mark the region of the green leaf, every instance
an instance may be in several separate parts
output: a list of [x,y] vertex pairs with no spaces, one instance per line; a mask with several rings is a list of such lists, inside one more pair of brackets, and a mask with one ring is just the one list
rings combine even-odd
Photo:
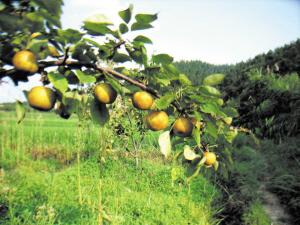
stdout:
[[129,31],[128,27],[125,23],[121,23],[119,26],[119,31],[120,29],[121,34],[124,34],[128,32]]
[[87,22],[85,23],[83,28],[88,31],[89,34],[94,35],[98,35],[102,36],[106,34],[111,34],[114,32],[106,25],[105,25],[90,23]]
[[144,66],[147,67],[148,65],[148,60],[147,49],[143,46],[140,47],[142,54],[142,61]]
[[203,94],[207,95],[220,96],[221,94],[219,90],[213,87],[204,85],[202,86],[200,86],[200,90]]
[[22,102],[18,101],[16,101],[16,110],[17,122],[18,124],[22,122],[25,117],[25,115],[26,111],[24,106]]
[[213,86],[218,85],[222,83],[225,77],[225,75],[223,74],[212,74],[204,78],[203,83],[205,85]]
[[201,114],[199,112],[195,111],[194,114],[194,116],[197,121],[201,121],[203,118]]
[[86,29],[90,34],[95,35],[104,35],[108,33],[112,34],[113,32],[112,30],[107,27],[114,24],[104,15],[102,14],[96,14],[84,20],[84,29]]
[[109,76],[106,76],[106,80],[110,83],[114,90],[115,89],[119,94],[120,94],[122,95],[127,94],[132,92],[126,87],[121,85],[119,81]]
[[79,94],[78,91],[69,91],[64,93],[63,92],[62,102],[68,110],[69,113],[78,113],[79,115],[80,111],[81,103],[82,99],[82,95]]
[[76,70],[75,73],[75,74],[79,80],[81,84],[92,83],[96,82],[96,77],[92,75],[85,74],[84,72],[80,70]]
[[146,68],[147,66],[148,60],[147,55],[147,51],[145,47],[143,46],[132,48],[131,48],[127,46],[126,49],[132,59],[139,64],[143,64]]
[[42,15],[40,13],[36,12],[30,12],[32,13],[27,13],[23,19],[25,23],[30,24],[30,28],[29,28],[31,32],[36,31],[40,31],[44,29],[44,19]]
[[160,148],[161,153],[166,157],[164,158],[168,158],[171,154],[171,147],[170,132],[168,131],[166,131],[161,134],[160,135],[158,140]]
[[49,81],[53,84],[54,87],[62,93],[66,92],[68,88],[68,82],[66,78],[62,75],[58,73],[53,72],[49,72],[51,73],[48,73],[48,77]]
[[142,35],[138,35],[140,36],[135,37],[133,41],[136,42],[141,42],[147,44],[152,44],[151,38],[150,40],[148,37]]
[[198,127],[194,127],[193,130],[192,135],[198,147],[202,146],[201,145],[201,132],[199,128]]
[[61,29],[57,30],[58,34],[59,37],[63,38],[63,40],[69,43],[76,43],[81,40],[82,34],[78,31],[73,29],[59,30]]
[[155,55],[152,57],[152,61],[155,63],[160,64],[169,64],[173,62],[173,57],[169,56],[171,55],[165,54],[157,54],[159,55]]
[[213,116],[217,116],[219,113],[220,115],[220,113],[219,109],[217,105],[212,103],[203,103],[205,104],[201,104],[200,107],[201,111],[205,113],[210,114]]
[[178,80],[179,78],[179,82],[183,85],[189,86],[193,84],[192,83],[189,79],[185,74],[180,74]]
[[96,42],[96,41],[86,38],[83,39],[83,40],[89,43],[98,48],[102,48],[103,46]]
[[7,14],[3,12],[0,17],[0,29],[1,31],[12,32],[19,30],[20,30],[24,29],[25,21],[21,19],[22,18],[16,15],[12,15],[7,13]]
[[90,111],[93,122],[99,124],[101,126],[103,126],[107,121],[108,123],[109,117],[109,112],[105,104],[100,103],[94,99],[91,102],[90,107]]
[[113,24],[105,15],[101,14],[97,14],[92,16],[91,16],[84,20],[84,24],[89,23],[89,24],[102,25],[113,25]]
[[59,16],[61,15],[63,2],[62,0],[51,1],[47,0],[31,0],[35,3],[40,7],[44,9],[54,16]]
[[175,99],[176,98],[175,93],[166,93],[166,94],[158,99],[155,100],[156,107],[160,110],[162,110],[168,108],[170,105]]
[[235,108],[231,107],[225,107],[223,110],[228,116],[233,117],[233,118],[238,116],[239,114],[237,110]]
[[48,13],[47,11],[43,10],[36,12],[38,14],[48,21],[48,23],[50,23],[60,28],[61,28],[61,24],[60,17],[58,16],[53,16],[53,15]]
[[154,27],[150,24],[146,24],[135,22],[137,23],[133,23],[131,27],[131,31],[139,30],[150,29],[148,28],[152,28]]
[[217,139],[218,135],[218,131],[217,127],[212,121],[208,121],[207,124],[205,131],[215,139]]
[[223,118],[223,120],[229,127],[232,123],[232,117],[227,117]]
[[156,77],[155,80],[156,83],[163,86],[167,86],[170,85],[171,81],[170,79]]
[[157,15],[158,14],[137,14],[135,17],[136,21],[139,23],[148,24],[154,21],[158,18]]
[[116,52],[114,55],[112,60],[117,63],[123,63],[128,61],[132,61],[131,60],[130,56],[127,55],[122,53]]
[[135,50],[129,53],[132,59],[136,62],[140,64],[143,64],[143,58],[141,50]]
[[185,158],[186,159],[191,161],[197,158],[200,158],[200,156],[195,153],[191,148],[190,146],[186,145],[184,147],[184,152],[183,154]]
[[230,130],[225,133],[224,134],[225,139],[230,143],[232,143],[233,139],[234,140],[238,133],[238,130],[236,129],[232,129],[234,130]]
[[224,100],[222,98],[218,98],[216,101],[218,105],[223,106],[224,104]]
[[217,160],[213,165],[215,171],[217,171],[219,166],[219,162]]
[[163,67],[163,71],[169,73],[167,74],[171,75],[169,74],[176,75],[176,79],[178,74],[179,76],[179,72],[178,70],[174,64],[164,64]]
[[128,24],[130,22],[132,14],[133,9],[133,5],[131,3],[130,6],[125,10],[121,11],[118,13],[121,18],[122,18],[124,22]]
[[32,39],[27,45],[27,49],[29,49],[36,54],[42,53],[41,52],[42,49],[47,49],[48,47],[48,40],[42,40],[36,39]]

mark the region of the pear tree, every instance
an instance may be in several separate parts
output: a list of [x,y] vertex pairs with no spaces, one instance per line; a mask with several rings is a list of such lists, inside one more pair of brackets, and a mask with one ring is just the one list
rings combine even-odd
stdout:
[[[196,176],[202,166],[218,168],[218,153],[213,152],[213,146],[220,145],[215,149],[227,148],[225,143],[230,144],[240,129],[231,125],[232,119],[238,115],[236,110],[222,101],[222,94],[217,87],[225,77],[221,74],[214,74],[205,79],[202,85],[195,86],[189,79],[187,75],[180,72],[175,66],[173,57],[166,53],[149,54],[148,46],[153,44],[152,39],[141,34],[144,30],[153,28],[153,22],[157,20],[158,14],[133,13],[133,5],[117,13],[121,20],[121,24],[115,24],[102,14],[93,15],[82,22],[82,29],[63,29],[60,22],[62,0],[53,1],[37,0],[30,1],[5,1],[0,4],[0,79],[8,77],[17,85],[21,82],[28,82],[29,77],[38,74],[43,84],[42,86],[34,87],[27,93],[27,100],[30,106],[37,110],[50,111],[55,107],[57,113],[64,119],[68,119],[73,113],[80,117],[83,111],[91,120],[98,122],[100,127],[108,122],[110,112],[117,97],[132,99],[132,106],[146,114],[144,121],[145,127],[161,133],[158,141],[161,151],[165,158],[191,163],[195,166]],[[18,120],[20,123],[26,114],[21,102],[16,102]]]

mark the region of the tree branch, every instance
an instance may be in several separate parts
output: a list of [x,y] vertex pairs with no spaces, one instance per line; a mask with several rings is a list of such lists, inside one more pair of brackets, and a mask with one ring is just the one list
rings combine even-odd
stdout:
[[[41,72],[46,68],[56,66],[62,66],[64,65],[69,67],[72,69],[77,69],[82,67],[91,68],[102,73],[106,73],[118,79],[125,80],[125,81],[138,87],[143,90],[148,92],[158,99],[162,96],[154,89],[153,89],[142,83],[123,74],[112,69],[107,67],[103,67],[90,63],[86,63],[73,60],[67,60],[65,56],[64,58],[54,61],[40,61],[39,64],[39,72]],[[1,71],[0,69],[0,82],[2,78],[6,76],[10,76],[10,74],[14,74],[17,70],[13,69],[7,70],[2,69]],[[177,102],[173,101],[171,104],[175,107],[178,112],[182,114],[186,114],[185,110],[181,108],[181,107]],[[233,128],[237,128],[240,132],[249,133],[253,133],[248,129],[240,127],[234,127],[230,126]],[[221,120],[225,123],[223,119]]]
[[[45,68],[57,66],[62,66],[64,65],[69,67],[72,69],[84,67],[89,68],[91,68],[102,73],[106,73],[111,75],[118,79],[125,80],[125,81],[138,87],[143,90],[148,92],[154,96],[154,97],[158,98],[160,97],[159,93],[155,90],[140,82],[127,76],[112,69],[107,67],[103,67],[90,63],[86,63],[73,60],[66,60],[66,57],[63,58],[55,61],[40,61],[39,64],[39,72],[42,72]],[[6,70],[0,71],[0,79],[6,76],[10,76],[8,75],[17,71],[14,69],[10,69],[12,70]],[[182,109],[178,103],[174,102],[170,103],[174,106],[179,113],[184,113],[184,109]],[[119,44],[121,45],[124,43],[122,42]]]

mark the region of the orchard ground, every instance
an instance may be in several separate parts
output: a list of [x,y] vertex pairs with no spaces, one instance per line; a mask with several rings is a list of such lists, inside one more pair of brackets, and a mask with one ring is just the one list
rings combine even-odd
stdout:
[[[68,120],[63,120],[53,113],[29,112],[23,122],[17,126],[15,111],[0,111],[0,128],[0,163],[1,167],[0,182],[0,224],[99,224],[99,220],[106,224],[213,224],[225,224],[229,221],[222,216],[226,210],[226,205],[239,208],[244,224],[270,225],[270,219],[266,213],[255,191],[259,188],[259,180],[265,172],[264,162],[255,150],[244,144],[248,141],[238,139],[233,152],[236,161],[234,167],[230,169],[234,177],[227,177],[231,188],[227,197],[222,192],[227,182],[214,176],[213,168],[205,170],[188,186],[185,182],[185,168],[180,166],[175,167],[170,161],[166,161],[162,158],[157,141],[160,132],[148,131],[139,146],[138,151],[134,151],[126,145],[126,139],[113,137],[113,129],[107,127],[103,129],[92,123],[79,127],[77,117],[73,116]],[[172,180],[174,167],[179,174],[177,181]],[[240,221],[231,215],[225,215],[233,221]],[[244,204],[250,199],[254,202],[248,207]],[[216,176],[223,177],[222,171]]]
[[[144,140],[138,153],[127,152],[122,145],[123,140],[112,138],[111,129],[107,128],[103,130],[91,124],[87,127],[78,127],[76,116],[68,120],[62,120],[52,113],[29,112],[21,124],[17,125],[14,112],[0,112],[1,168],[0,199],[1,217],[0,224],[98,224],[100,219],[109,224],[213,224],[217,222],[213,217],[217,209],[212,207],[212,203],[220,194],[216,187],[201,175],[188,186],[182,182],[172,182],[171,173],[172,165],[163,160],[157,147],[157,134],[150,131]],[[139,165],[136,164],[136,157],[139,157]]]

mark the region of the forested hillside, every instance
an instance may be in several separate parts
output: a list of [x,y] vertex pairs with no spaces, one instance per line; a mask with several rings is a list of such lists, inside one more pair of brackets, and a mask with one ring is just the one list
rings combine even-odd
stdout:
[[278,139],[285,136],[295,136],[299,131],[299,106],[300,83],[299,76],[300,72],[299,68],[300,62],[300,40],[297,41],[283,47],[270,51],[266,54],[258,55],[253,59],[238,64],[228,72],[222,88],[226,92],[225,100],[236,99],[239,107],[239,112],[242,116],[235,122],[252,129],[256,129],[256,133],[261,136],[265,136]]
[[232,65],[215,65],[196,60],[186,61],[188,60],[183,60],[181,61],[175,63],[175,64],[180,71],[188,75],[190,80],[195,84],[201,84],[202,81],[205,76],[206,75],[216,73],[226,73],[235,67]]
[[235,65],[232,69],[229,74],[236,74],[243,73],[252,69],[261,68],[263,73],[269,73],[273,72],[277,74],[282,75],[288,74],[294,72],[300,73],[300,38],[294,42],[287,44],[282,47],[279,47],[274,50],[271,50],[266,53],[260,54],[249,60],[245,62],[241,62]]
[[205,76],[214,73],[225,73],[226,77],[221,87],[225,92],[224,100],[235,99],[235,102],[238,106],[241,117],[235,123],[254,129],[259,127],[261,129],[256,129],[256,135],[279,138],[283,136],[293,136],[299,133],[299,97],[300,83],[299,79],[300,69],[300,38],[296,41],[267,53],[261,54],[245,62],[241,62],[235,65],[216,65],[205,63],[201,61],[181,61],[177,63],[178,68],[183,72],[187,74],[192,81],[196,84],[201,84]]
[[[264,167],[259,166],[262,175],[267,182],[267,188],[279,196],[282,202],[296,218],[294,223],[298,225],[299,221],[296,216],[300,209],[300,180],[297,174],[299,170],[299,158],[300,154],[299,145],[300,119],[300,39],[291,43],[267,53],[261,54],[245,62],[239,63],[233,66],[215,66],[198,61],[177,63],[183,72],[187,73],[190,79],[197,84],[200,84],[204,77],[212,73],[221,72],[225,74],[225,80],[219,87],[226,93],[223,97],[224,101],[237,107],[240,116],[233,120],[233,124],[251,129],[261,140],[259,148],[264,158]],[[237,173],[233,169],[230,173],[234,176],[237,182],[243,174]],[[244,182],[251,181],[252,174],[246,173]],[[239,153],[241,158],[237,156],[236,160],[244,160],[247,153]],[[240,192],[241,188],[240,183],[237,190],[230,190],[233,192]],[[235,199],[245,198],[242,193]],[[227,207],[231,215],[234,208]],[[258,158],[255,162],[259,163]]]

